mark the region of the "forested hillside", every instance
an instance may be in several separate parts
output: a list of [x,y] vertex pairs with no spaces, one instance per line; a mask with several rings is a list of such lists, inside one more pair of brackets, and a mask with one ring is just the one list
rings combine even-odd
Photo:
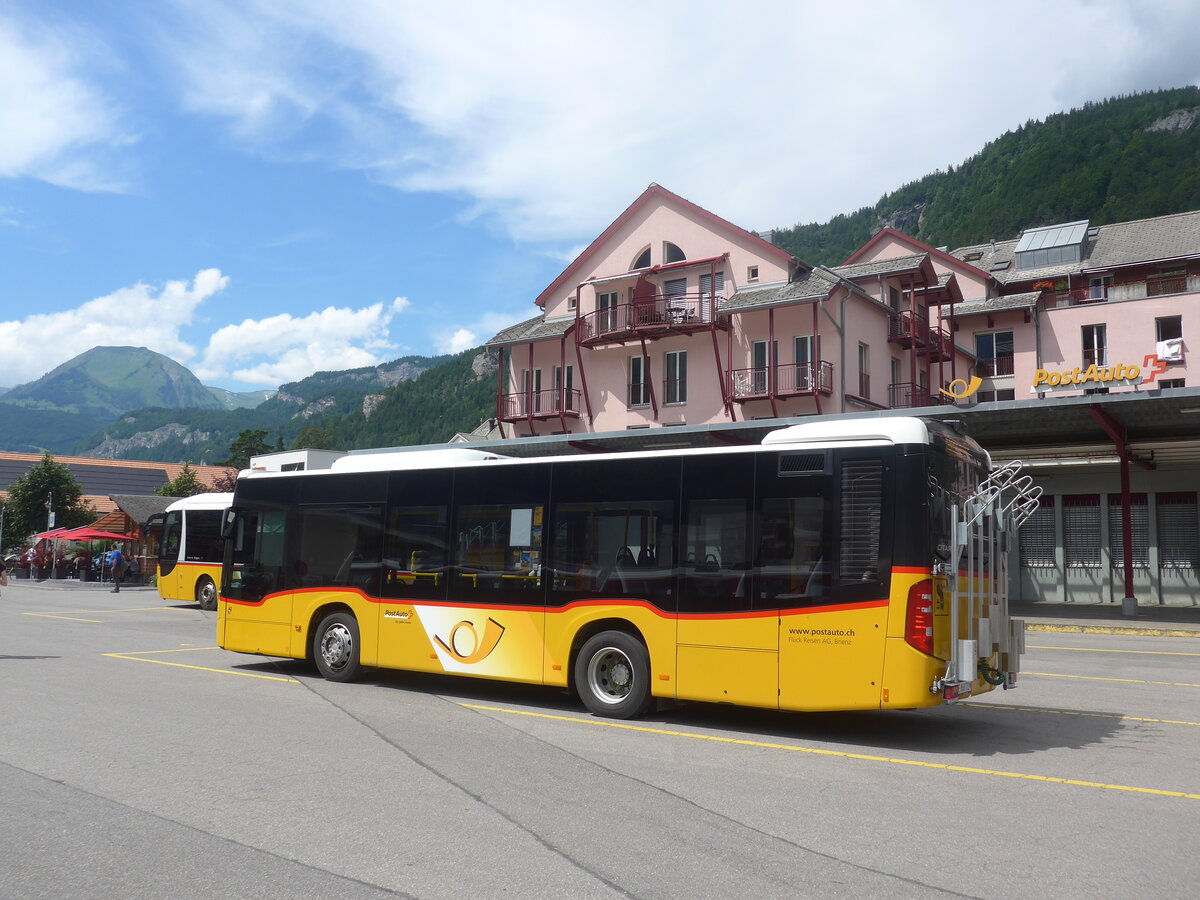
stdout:
[[888,224],[933,246],[955,247],[1016,237],[1023,228],[1089,218],[1092,226],[1150,217],[1200,208],[1200,88],[1191,87],[1111,99],[1024,125],[987,144],[978,154],[946,172],[936,172],[884,196],[877,204],[820,224],[805,224],[773,231],[774,242],[808,263],[838,265],[880,228]]

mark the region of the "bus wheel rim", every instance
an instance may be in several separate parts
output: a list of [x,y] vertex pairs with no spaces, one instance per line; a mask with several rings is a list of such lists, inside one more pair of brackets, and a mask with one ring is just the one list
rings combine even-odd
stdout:
[[321,642],[321,653],[324,660],[330,668],[336,670],[344,667],[349,660],[353,649],[353,639],[349,630],[344,624],[336,623],[325,630]]
[[216,598],[216,592],[215,585],[211,582],[207,581],[201,585],[200,598],[201,604],[206,606],[212,603]]
[[599,700],[607,704],[617,704],[625,700],[632,690],[634,681],[634,667],[628,656],[622,651],[612,646],[596,652],[591,658],[588,667],[588,681],[592,694]]

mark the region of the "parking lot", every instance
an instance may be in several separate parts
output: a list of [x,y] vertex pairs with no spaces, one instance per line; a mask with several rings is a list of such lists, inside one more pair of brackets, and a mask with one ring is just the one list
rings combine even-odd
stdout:
[[907,712],[802,715],[676,703],[634,723],[595,719],[562,691],[387,671],[346,686],[322,681],[300,663],[226,653],[214,645],[215,613],[161,600],[152,589],[106,590],[9,584],[0,597],[0,839],[5,851],[4,895],[27,897],[383,897],[1045,897],[1193,897],[1200,877],[1194,845],[1200,830],[1200,640],[1183,637],[1031,633],[1020,687],[949,707]]

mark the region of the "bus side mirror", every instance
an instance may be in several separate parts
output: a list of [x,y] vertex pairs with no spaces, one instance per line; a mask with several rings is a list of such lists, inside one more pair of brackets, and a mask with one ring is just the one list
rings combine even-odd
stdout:
[[233,508],[225,509],[222,522],[221,535],[222,539],[227,540],[230,538],[237,518],[237,512]]

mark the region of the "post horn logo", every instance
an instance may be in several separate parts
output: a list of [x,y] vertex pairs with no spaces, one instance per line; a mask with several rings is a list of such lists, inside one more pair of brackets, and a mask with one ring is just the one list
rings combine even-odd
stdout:
[[969,398],[978,390],[982,383],[982,379],[977,376],[972,376],[969,383],[964,379],[956,379],[950,382],[946,389],[938,389],[941,393],[953,399],[958,400]]
[[[482,640],[478,635],[472,622],[468,620],[461,621],[452,628],[447,641],[435,635],[434,640],[448,655],[459,663],[472,664],[480,662],[491,654],[499,642],[505,630],[504,626],[489,617],[485,625]],[[467,633],[460,637],[460,631]]]

